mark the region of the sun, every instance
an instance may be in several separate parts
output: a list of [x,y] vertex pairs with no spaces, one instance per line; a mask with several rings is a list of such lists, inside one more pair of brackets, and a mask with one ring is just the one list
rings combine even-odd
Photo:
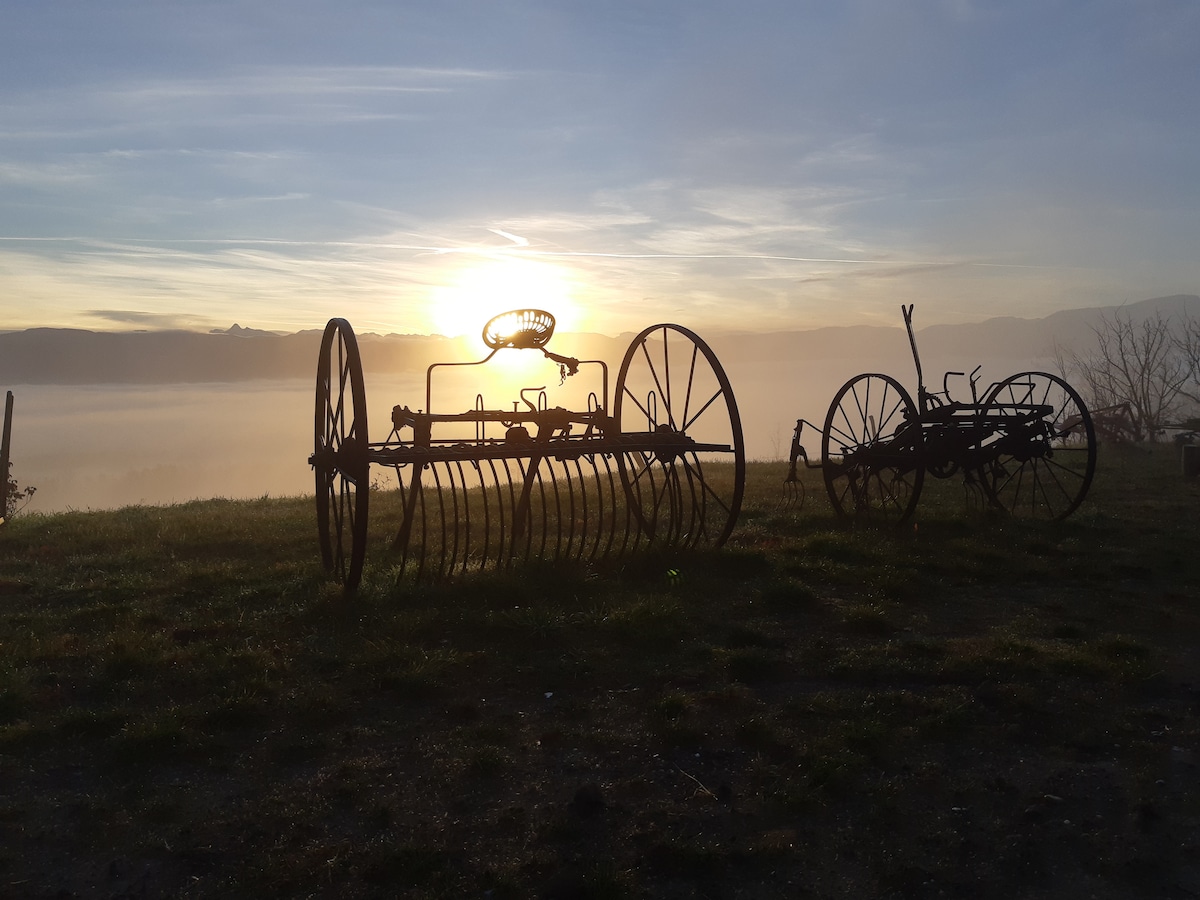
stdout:
[[578,305],[572,297],[572,283],[566,272],[558,266],[534,260],[503,258],[484,261],[459,270],[448,284],[435,288],[431,297],[430,319],[434,332],[449,336],[479,335],[489,318],[511,310],[533,308],[546,310],[556,318],[556,330],[570,330],[579,326]]

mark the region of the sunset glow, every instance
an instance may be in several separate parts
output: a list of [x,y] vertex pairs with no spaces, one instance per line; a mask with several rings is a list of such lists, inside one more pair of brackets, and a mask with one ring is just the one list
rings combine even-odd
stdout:
[[573,296],[571,281],[562,267],[539,261],[507,257],[473,262],[458,271],[449,285],[433,288],[430,309],[433,332],[450,336],[479,336],[488,319],[511,310],[533,308],[546,310],[556,318],[556,330],[576,330],[583,324],[579,308]]

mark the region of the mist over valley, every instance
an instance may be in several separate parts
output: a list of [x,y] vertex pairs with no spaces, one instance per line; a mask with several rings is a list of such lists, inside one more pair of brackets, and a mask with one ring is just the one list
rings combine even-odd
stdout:
[[[314,383],[321,332],[280,335],[236,327],[223,333],[153,332],[111,333],[42,329],[0,334],[0,385],[15,393],[11,472],[20,485],[38,488],[28,510],[44,512],[168,504],[197,498],[283,496],[313,493],[313,475],[306,461],[313,446]],[[917,382],[899,308],[895,327],[849,327],[767,334],[698,332],[713,348],[728,375],[740,409],[748,459],[785,459],[797,418],[821,425],[834,392],[849,378],[866,371],[895,375],[914,395]],[[978,365],[980,388],[1019,371],[1054,369],[1054,345],[1081,346],[1090,338],[1089,326],[1114,308],[1066,311],[1041,319],[998,318],[975,324],[920,326],[920,309],[916,309],[917,340],[927,386],[940,391],[945,371],[970,372]],[[478,340],[429,336],[359,334],[372,441],[386,438],[392,406],[425,407],[425,369],[431,363],[476,360],[485,355]],[[435,374],[434,409],[453,413],[473,408],[478,393],[489,408],[510,409],[524,387],[545,387],[548,405],[584,409],[589,392],[604,392],[597,366],[559,385],[558,368],[537,353],[502,351],[500,357],[520,356],[518,365],[495,359],[486,366],[439,369]],[[611,393],[620,362],[634,335],[556,334],[549,347],[557,353],[606,362]],[[1145,301],[1120,308],[1132,317],[1200,315],[1200,297],[1185,295]],[[948,385],[956,398],[970,399],[966,377],[951,377]],[[806,430],[803,442],[814,457],[820,436]],[[374,480],[390,487],[391,472],[373,469]]]

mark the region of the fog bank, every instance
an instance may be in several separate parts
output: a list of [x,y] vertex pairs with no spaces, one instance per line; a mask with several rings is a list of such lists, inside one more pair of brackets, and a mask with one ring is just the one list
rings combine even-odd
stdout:
[[[28,510],[44,512],[114,508],[135,504],[162,505],[212,497],[247,498],[312,495],[314,477],[306,461],[313,445],[314,386],[310,379],[174,385],[13,385],[15,404],[12,438],[13,476],[20,485],[38,488]],[[820,425],[835,392],[847,378],[866,370],[894,374],[916,395],[912,361],[901,349],[894,354],[872,360],[865,368],[861,359],[743,361],[725,365],[741,412],[748,458],[781,459],[787,455],[795,420],[802,417]],[[473,407],[473,393],[481,390],[488,407],[510,408],[520,385],[546,386],[550,404],[582,409],[589,385],[571,378],[561,390],[544,369],[506,386],[485,370],[467,370],[462,394],[434,400],[436,410],[457,412]],[[367,375],[365,384],[372,441],[386,438],[392,405],[425,406],[424,376]],[[985,384],[1020,371],[1047,367],[1047,360],[990,360],[981,375]],[[924,362],[929,386],[940,390],[944,369],[969,370],[974,361],[949,359]],[[819,436],[806,432],[804,442],[811,455],[816,456]],[[950,386],[965,399],[969,395],[965,379],[953,379]]]

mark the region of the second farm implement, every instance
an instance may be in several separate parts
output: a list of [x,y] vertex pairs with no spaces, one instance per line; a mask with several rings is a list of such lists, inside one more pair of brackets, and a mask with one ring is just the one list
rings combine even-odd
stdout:
[[979,393],[974,370],[969,378],[971,401],[954,400],[950,395],[949,379],[966,373],[947,372],[940,393],[926,389],[912,325],[912,305],[902,308],[919,384],[916,402],[895,377],[871,372],[852,377],[835,395],[820,433],[821,460],[810,464],[800,438],[806,420],[797,420],[785,488],[795,502],[802,488],[797,473],[797,461],[821,470],[829,498],[837,515],[901,524],[913,514],[927,475],[942,479],[961,474],[968,489],[995,507],[1017,516],[1044,519],[1064,519],[1080,505],[1089,490],[1096,464],[1096,438],[1091,416],[1078,393],[1058,375],[1031,371],[1010,376]]

